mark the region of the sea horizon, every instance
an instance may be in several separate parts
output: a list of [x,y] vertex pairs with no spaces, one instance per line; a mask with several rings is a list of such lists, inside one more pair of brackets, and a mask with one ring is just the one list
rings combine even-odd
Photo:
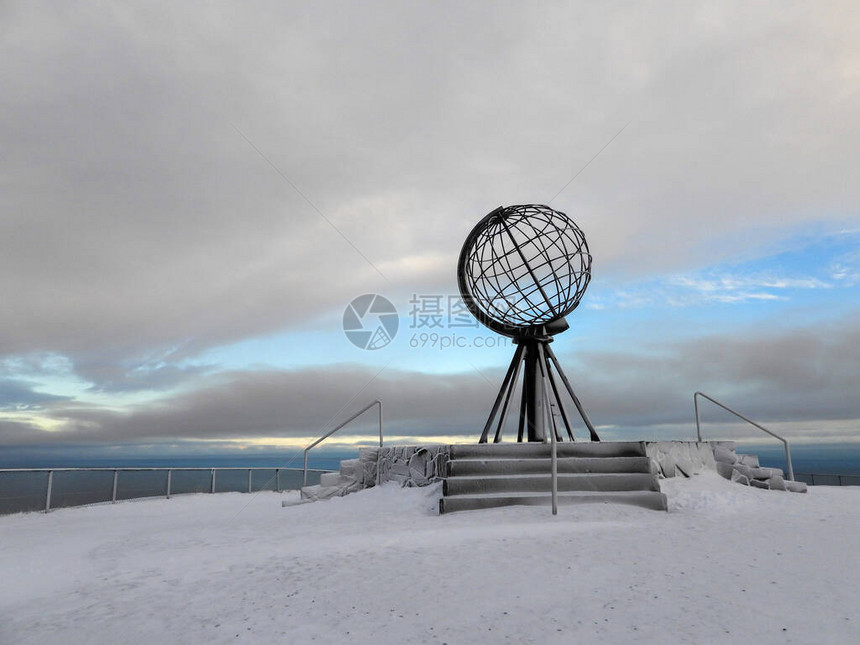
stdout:
[[[102,447],[86,447],[6,446],[0,453],[0,468],[44,469],[49,468],[122,468],[147,467],[161,468],[232,467],[303,468],[303,453],[302,449],[244,450],[221,450],[209,453],[175,450],[153,450],[144,454],[132,447],[112,447],[109,451]],[[860,442],[805,444],[790,445],[793,469],[797,473],[860,475]],[[777,443],[773,445],[738,443],[738,453],[758,455],[761,465],[787,470],[785,451],[782,445]],[[349,450],[340,447],[331,449],[318,449],[308,455],[308,468],[332,470],[339,468],[340,461],[358,457],[359,447]]]

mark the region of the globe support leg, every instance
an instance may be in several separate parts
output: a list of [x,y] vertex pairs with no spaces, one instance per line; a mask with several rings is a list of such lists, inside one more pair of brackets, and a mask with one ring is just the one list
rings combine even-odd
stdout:
[[518,427],[517,442],[522,442],[523,440],[526,423],[526,415],[522,413],[526,409],[527,393],[527,387],[522,388],[520,403],[520,412],[518,416]]
[[593,425],[575,393],[569,381],[561,368],[557,358],[548,343],[545,347],[548,357],[552,362],[583,420],[590,433],[590,437],[592,441],[601,441]]
[[500,419],[494,437],[494,443],[498,443],[501,441],[502,433],[508,414],[510,401],[518,380],[520,367],[522,363],[522,357],[517,357],[515,352],[516,367],[507,387],[507,392],[502,409]]
[[544,393],[544,382],[542,376],[543,366],[539,365],[539,354],[537,341],[528,341],[524,344],[525,348],[525,369],[523,386],[526,392],[526,409],[520,413],[526,413],[527,439],[530,442],[543,442],[546,438],[545,426]]
[[599,436],[549,345],[552,339],[542,338],[515,339],[517,347],[482,433],[479,443],[487,443],[491,427],[496,423],[493,443],[500,442],[511,405],[511,400],[518,384],[520,368],[524,365],[524,372],[519,411],[517,441],[545,442],[547,429],[555,434],[556,439],[562,440],[552,412],[552,403],[557,406],[570,441],[575,441],[570,418],[560,394],[560,389],[553,372],[555,370],[589,431],[591,441],[600,441]]
[[[550,362],[547,355],[549,348],[547,343],[546,348],[543,345],[539,346],[542,361],[545,366],[545,374],[550,385],[552,393],[555,399],[570,441],[575,441],[572,430],[572,426],[568,416],[566,408],[563,401],[559,395],[559,391],[554,377],[553,376]],[[554,422],[552,427],[556,428]]]
[[495,435],[494,442],[499,442],[501,435],[501,427],[506,416],[510,395],[516,384],[524,347],[521,344],[516,350],[492,409],[484,428],[479,443],[487,443],[489,431],[496,416],[504,397],[504,407],[500,423]]

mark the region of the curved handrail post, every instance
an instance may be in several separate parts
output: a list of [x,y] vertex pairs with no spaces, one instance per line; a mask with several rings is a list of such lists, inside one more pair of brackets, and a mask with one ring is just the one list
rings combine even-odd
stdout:
[[379,447],[383,447],[383,423],[382,418],[383,410],[381,400],[376,399],[372,402],[351,416],[339,425],[315,441],[304,449],[303,468],[303,486],[307,486],[308,458],[308,452],[317,445],[329,437],[337,432],[362,414],[370,409],[374,406],[378,406]]
[[694,405],[696,421],[697,438],[698,442],[702,442],[702,438],[700,424],[700,415],[698,403],[698,396],[703,394],[700,392],[695,392],[694,395]]
[[789,480],[794,482],[794,475],[790,452],[789,444],[787,440],[757,423],[751,420],[709,396],[699,391],[694,393],[694,405],[696,416],[697,435],[698,441],[702,441],[700,425],[700,419],[698,403],[698,397],[700,396],[704,398],[718,406],[782,442],[785,450]]

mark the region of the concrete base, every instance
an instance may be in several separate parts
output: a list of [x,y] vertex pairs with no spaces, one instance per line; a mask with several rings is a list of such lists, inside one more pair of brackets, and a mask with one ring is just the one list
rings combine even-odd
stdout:
[[[403,446],[360,449],[359,458],[342,461],[340,472],[322,474],[319,485],[302,488],[301,501],[315,501],[343,495],[389,481],[396,481],[404,486],[424,486],[444,479],[441,512],[521,504],[530,505],[548,503],[551,485],[550,470],[550,443],[518,443]],[[806,484],[785,480],[781,469],[760,467],[757,456],[736,454],[736,443],[727,441],[697,442],[671,441],[667,442],[564,442],[557,444],[558,487],[560,504],[608,502],[635,504],[649,508],[666,509],[666,498],[660,491],[658,478],[690,477],[702,472],[717,472],[729,480],[759,488],[806,493]]]

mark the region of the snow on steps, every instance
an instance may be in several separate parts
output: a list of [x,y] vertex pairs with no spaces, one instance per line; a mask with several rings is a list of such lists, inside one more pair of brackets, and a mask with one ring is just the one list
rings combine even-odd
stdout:
[[679,476],[689,477],[704,471],[715,471],[730,481],[758,488],[803,493],[807,492],[807,486],[804,482],[785,481],[782,469],[761,467],[757,456],[748,454],[736,454],[736,442],[728,441],[694,442],[674,441],[661,441],[659,442],[646,442],[646,450],[660,476],[669,478]]
[[[300,489],[300,498],[297,504],[330,499],[334,497],[340,497],[367,487],[363,479],[364,468],[358,459],[341,461],[340,472],[329,472],[320,474],[320,481],[318,485],[305,486]],[[282,502],[283,506],[293,505],[289,502]]]
[[[475,510],[515,505],[551,505],[551,498],[548,493],[540,494],[517,493],[497,494],[468,495],[440,498],[440,514],[469,510]],[[667,510],[667,502],[664,494],[647,491],[618,491],[606,492],[581,491],[577,492],[559,492],[557,496],[557,504],[562,505],[597,503],[626,504],[656,510]]]
[[[546,474],[546,460],[541,458],[513,458],[506,459],[460,459],[448,462],[448,476],[483,475],[506,472],[525,474]],[[557,473],[652,473],[651,459],[642,457],[558,457],[557,462]]]
[[[515,505],[549,505],[551,501],[551,445],[542,443],[502,443],[452,446],[440,507],[440,513]],[[595,442],[591,443],[561,443],[557,445],[558,467],[558,504],[609,503],[630,504],[658,510],[667,510],[666,496],[660,492],[657,474],[646,454],[644,442]]]
[[[551,492],[551,478],[548,469],[540,474],[521,474],[512,472],[507,468],[500,474],[488,474],[477,476],[457,476],[447,478],[443,485],[443,492],[445,496],[497,493],[526,492],[545,493]],[[659,492],[660,488],[656,477],[649,473],[572,473],[557,475],[557,491],[615,491],[642,490]]]

